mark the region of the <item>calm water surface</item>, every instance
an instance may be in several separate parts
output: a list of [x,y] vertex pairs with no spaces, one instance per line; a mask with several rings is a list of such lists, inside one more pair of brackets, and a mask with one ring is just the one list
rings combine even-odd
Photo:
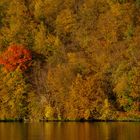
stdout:
[[86,122],[80,123],[82,122],[61,122],[63,123],[57,122],[46,122],[44,123],[0,123],[0,140],[140,140],[140,123],[136,122],[107,122],[109,123],[103,122],[96,122],[90,123]]

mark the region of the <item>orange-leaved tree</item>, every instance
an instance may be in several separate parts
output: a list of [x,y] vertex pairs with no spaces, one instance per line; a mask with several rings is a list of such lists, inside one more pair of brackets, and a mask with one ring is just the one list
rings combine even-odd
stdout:
[[30,50],[28,50],[25,46],[21,45],[17,45],[13,44],[14,45],[10,45],[7,50],[6,50],[1,54],[0,59],[0,64],[5,65],[3,66],[7,69],[5,70],[12,71],[13,71],[18,68],[23,71],[27,69],[30,65],[31,64],[32,56]]

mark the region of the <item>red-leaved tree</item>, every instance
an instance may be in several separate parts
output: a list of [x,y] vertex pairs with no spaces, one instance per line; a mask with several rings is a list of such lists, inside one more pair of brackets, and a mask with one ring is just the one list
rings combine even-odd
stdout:
[[15,45],[10,45],[7,50],[6,50],[1,54],[0,59],[0,64],[4,65],[5,68],[9,71],[13,71],[18,68],[23,71],[27,69],[30,66],[32,58],[31,52],[26,48],[22,45],[17,45],[13,44]]

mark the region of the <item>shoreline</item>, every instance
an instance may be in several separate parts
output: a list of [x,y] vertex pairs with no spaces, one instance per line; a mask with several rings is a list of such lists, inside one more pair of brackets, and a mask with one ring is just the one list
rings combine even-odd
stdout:
[[122,119],[114,120],[116,119],[112,120],[114,119],[110,120],[103,120],[97,119],[85,120],[81,119],[77,120],[56,120],[58,119],[54,120],[44,120],[46,119],[40,120],[32,120],[24,119],[26,120],[22,119],[0,119],[0,123],[3,122],[22,122],[20,123],[25,122],[140,122],[140,119]]

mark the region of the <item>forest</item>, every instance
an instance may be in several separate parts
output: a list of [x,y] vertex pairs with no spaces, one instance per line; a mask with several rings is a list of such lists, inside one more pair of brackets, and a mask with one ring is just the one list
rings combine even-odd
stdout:
[[140,121],[140,0],[0,0],[0,120],[28,120],[30,121],[53,120],[136,120]]

